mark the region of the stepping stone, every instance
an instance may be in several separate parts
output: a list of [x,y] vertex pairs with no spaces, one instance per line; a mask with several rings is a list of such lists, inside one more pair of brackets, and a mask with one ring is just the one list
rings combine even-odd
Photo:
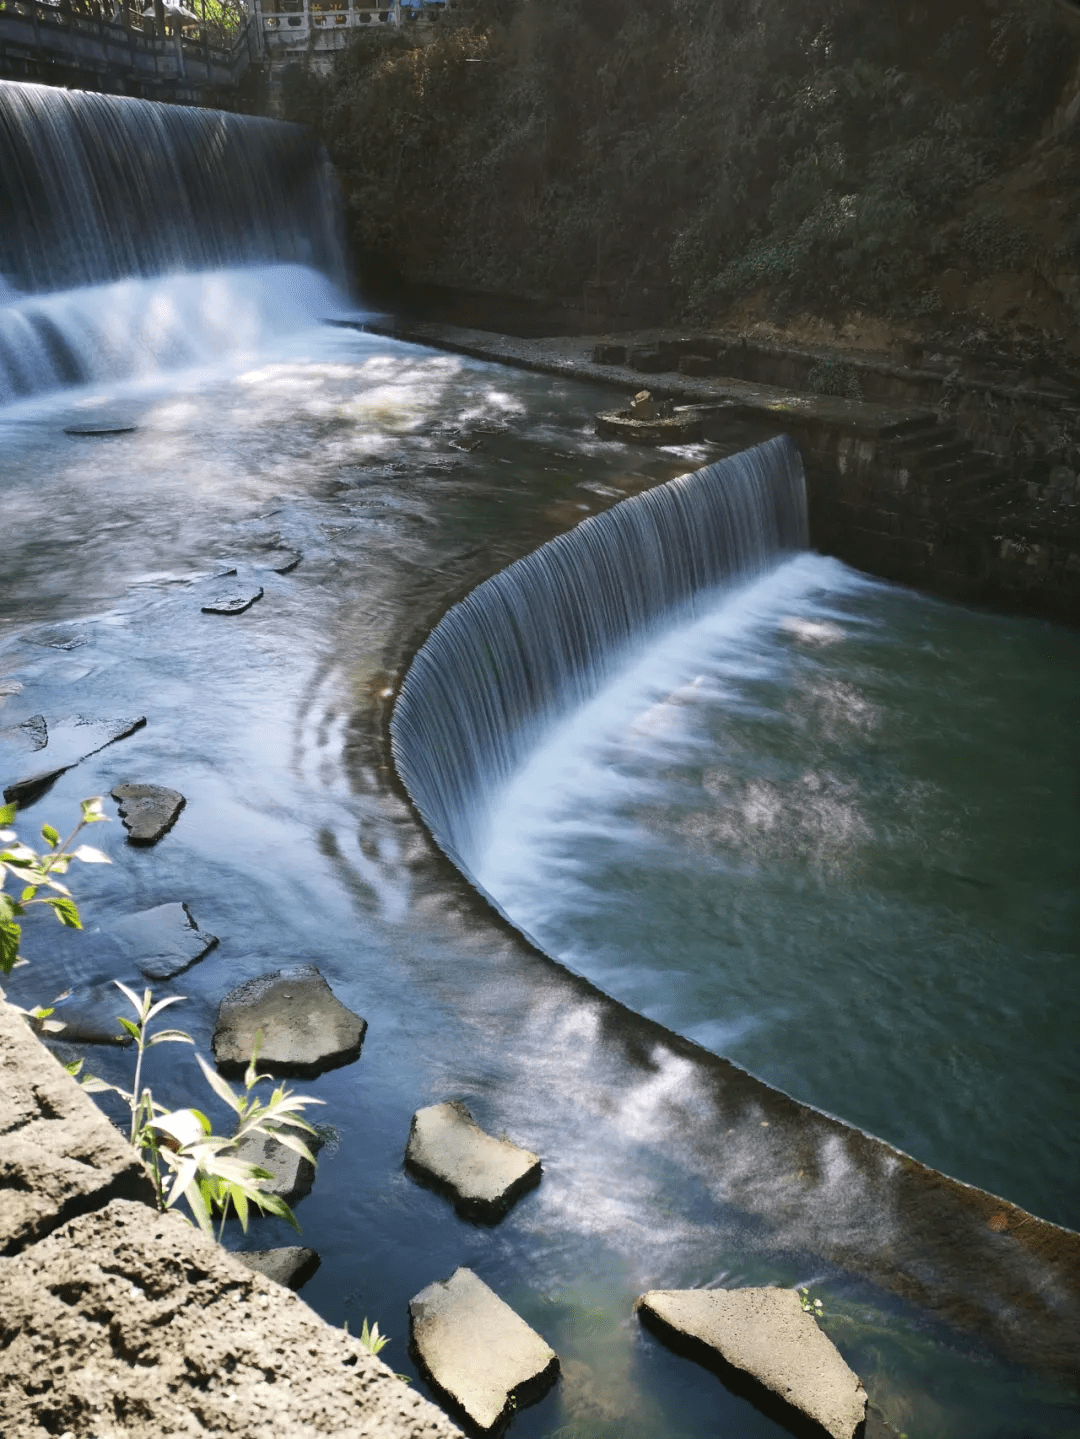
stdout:
[[88,638],[68,627],[60,626],[48,626],[24,632],[18,637],[23,641],[41,647],[47,647],[67,651],[72,651],[89,643]]
[[791,1422],[791,1411],[815,1423],[833,1439],[852,1439],[866,1415],[867,1396],[860,1382],[810,1313],[803,1311],[798,1293],[790,1289],[750,1288],[737,1290],[695,1290],[651,1291],[640,1297],[635,1307],[644,1321],[670,1344],[736,1382],[748,1375],[754,1382],[754,1396],[779,1406],[778,1416]]
[[449,1193],[459,1213],[468,1218],[493,1223],[502,1218],[519,1196],[541,1181],[541,1158],[505,1139],[497,1139],[480,1129],[463,1103],[454,1101],[423,1108],[414,1113],[405,1158],[406,1167],[419,1179]]
[[136,432],[138,425],[117,421],[108,422],[75,424],[64,428],[64,433],[74,436],[104,436]]
[[264,591],[261,586],[240,584],[220,593],[201,607],[204,613],[231,615],[244,612],[263,596]]
[[170,829],[186,802],[185,797],[177,791],[158,786],[141,784],[119,784],[111,790],[112,797],[119,801],[119,816],[128,832],[128,839],[131,844],[147,845],[155,843]]
[[270,1250],[242,1252],[235,1251],[233,1256],[248,1268],[269,1278],[289,1289],[297,1291],[311,1278],[320,1266],[320,1256],[312,1249],[299,1246],[289,1246]]
[[368,1022],[342,1005],[316,967],[305,964],[272,972],[239,986],[222,1000],[212,1041],[215,1060],[223,1072],[241,1073],[249,1063],[258,1032],[262,1031],[258,1062],[260,1068],[278,1073],[310,1077],[358,1059]]
[[482,1432],[491,1433],[504,1425],[517,1409],[540,1398],[559,1375],[559,1358],[546,1342],[468,1268],[458,1268],[447,1281],[432,1283],[410,1301],[411,1351],[435,1387]]
[[216,936],[200,931],[186,904],[175,902],[161,905],[119,921],[110,927],[106,937],[118,946],[123,957],[134,962],[144,976],[152,980],[165,980],[180,974],[200,959],[219,942]]
[[[264,1190],[285,1200],[290,1206],[310,1193],[315,1179],[315,1168],[309,1161],[270,1135],[252,1134],[241,1140],[234,1151],[235,1157],[245,1162],[256,1165],[269,1171],[272,1177],[261,1184]],[[319,1141],[317,1136],[293,1130],[292,1134],[297,1134],[313,1154],[317,1152]]]
[[267,559],[267,566],[277,574],[288,574],[298,566],[302,558],[302,552],[282,548],[271,552]]
[[[47,724],[47,741],[36,768],[7,784],[4,789],[5,801],[27,805],[43,795],[58,776],[110,744],[131,734],[146,724],[145,717],[96,720],[76,715]],[[11,759],[0,750],[0,762],[11,764]]]

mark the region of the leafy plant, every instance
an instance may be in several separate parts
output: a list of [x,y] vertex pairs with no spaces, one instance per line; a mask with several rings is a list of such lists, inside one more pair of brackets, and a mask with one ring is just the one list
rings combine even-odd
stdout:
[[817,1319],[824,1318],[823,1305],[821,1298],[811,1299],[809,1287],[800,1287],[798,1291],[801,1309],[805,1312],[813,1315]]
[[383,1348],[390,1342],[389,1336],[381,1335],[377,1321],[369,1327],[368,1321],[365,1316],[358,1340],[362,1347],[373,1355],[378,1356]]
[[131,1092],[89,1076],[82,1083],[90,1092],[112,1091],[125,1099],[131,1114],[129,1142],[142,1154],[150,1169],[160,1209],[169,1210],[183,1197],[201,1229],[212,1236],[215,1216],[219,1219],[217,1237],[220,1242],[229,1213],[235,1213],[246,1233],[250,1206],[285,1219],[298,1231],[299,1225],[285,1200],[261,1187],[271,1172],[238,1157],[240,1142],[255,1136],[269,1136],[314,1164],[315,1158],[298,1134],[289,1131],[316,1132],[300,1115],[304,1107],[324,1101],[294,1094],[283,1085],[276,1086],[266,1103],[253,1093],[256,1086],[272,1078],[256,1071],[258,1042],[244,1077],[243,1091],[238,1093],[199,1055],[195,1056],[210,1087],[237,1115],[232,1135],[217,1136],[207,1115],[194,1107],[169,1111],[155,1100],[151,1088],[141,1085],[145,1052],[159,1044],[173,1042],[194,1044],[190,1034],[174,1028],[150,1033],[149,1025],[167,1006],[182,1001],[182,995],[155,1001],[149,988],[139,997],[118,979],[115,983],[135,1010],[136,1021],[121,1017],[119,1022],[137,1044],[134,1084]]
[[[85,863],[110,863],[109,857],[96,848],[83,844],[71,847],[82,830],[91,824],[108,820],[99,796],[81,802],[82,819],[66,840],[61,841],[59,834],[49,823],[42,826],[41,835],[49,848],[40,853],[19,840],[14,830],[7,828],[15,822],[18,805],[12,804],[0,808],[0,844],[6,846],[0,852],[0,973],[7,974],[25,962],[19,954],[21,935],[20,920],[32,905],[48,906],[66,928],[82,929],[82,924],[78,909],[68,889],[57,876],[66,874],[72,860],[77,859]],[[5,891],[8,878],[22,886],[17,899]],[[43,889],[51,893],[38,894]]]

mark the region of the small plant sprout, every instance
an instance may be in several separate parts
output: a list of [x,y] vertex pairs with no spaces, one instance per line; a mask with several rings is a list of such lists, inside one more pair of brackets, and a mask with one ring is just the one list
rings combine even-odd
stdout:
[[[58,877],[66,873],[73,858],[88,863],[111,863],[107,855],[86,843],[71,848],[75,840],[87,825],[108,820],[99,796],[81,802],[82,819],[65,841],[49,823],[42,826],[41,836],[48,848],[40,852],[20,841],[11,826],[16,821],[17,805],[0,806],[0,910],[0,973],[7,974],[25,962],[19,954],[21,935],[20,921],[32,905],[50,906],[60,922],[68,928],[81,929],[82,924],[78,909],[67,888]],[[17,899],[5,889],[9,878],[19,890]],[[39,1011],[28,1011],[32,1018],[44,1018]]]
[[823,1315],[823,1301],[819,1298],[811,1298],[809,1287],[800,1287],[798,1291],[801,1309],[805,1312],[811,1314],[817,1319],[821,1319]]
[[378,1356],[390,1341],[389,1337],[380,1333],[377,1321],[369,1327],[368,1321],[365,1316],[358,1340],[362,1347],[374,1356]]

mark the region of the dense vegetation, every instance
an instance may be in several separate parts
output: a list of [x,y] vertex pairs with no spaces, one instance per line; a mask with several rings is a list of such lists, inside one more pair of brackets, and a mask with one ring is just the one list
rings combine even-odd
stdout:
[[580,302],[706,319],[751,311],[838,317],[857,309],[907,324],[1031,322],[1060,336],[1074,328],[1070,288],[1080,267],[1080,122],[1065,105],[1079,83],[1080,29],[1061,0],[910,0],[894,6],[867,5],[864,0],[479,0],[444,17],[431,44],[417,43],[417,27],[361,35],[328,82],[296,81],[287,92],[289,112],[316,125],[330,146],[346,190],[353,241],[362,259],[390,264],[411,280]]

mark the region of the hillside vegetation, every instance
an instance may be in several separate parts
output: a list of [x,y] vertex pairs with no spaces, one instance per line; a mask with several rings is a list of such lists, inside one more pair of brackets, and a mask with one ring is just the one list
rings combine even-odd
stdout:
[[351,236],[362,265],[387,265],[409,280],[589,305],[613,317],[746,323],[766,318],[792,329],[871,320],[892,329],[1022,337],[1074,348],[1080,295],[1080,21],[1062,0],[907,0],[888,6],[848,0],[477,0],[444,16],[432,43],[418,44],[415,27],[360,35],[329,81],[297,80],[286,90],[289,115],[316,125],[329,146],[346,190]]

